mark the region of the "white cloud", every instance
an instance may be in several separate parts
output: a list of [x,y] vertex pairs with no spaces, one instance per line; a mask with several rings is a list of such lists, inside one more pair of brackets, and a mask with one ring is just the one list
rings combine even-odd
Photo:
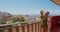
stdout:
[[[6,11],[12,14],[20,14],[25,15],[29,14],[27,15],[36,14],[37,15],[38,13],[39,15],[41,10],[30,10],[32,11],[28,10],[29,11],[24,10],[26,11]],[[58,10],[44,10],[45,12],[48,11],[51,13],[49,14],[55,14],[53,15],[57,14],[55,15],[60,15],[60,11]]]
[[18,14],[29,14],[27,15],[35,14],[39,14],[39,11],[22,11]]

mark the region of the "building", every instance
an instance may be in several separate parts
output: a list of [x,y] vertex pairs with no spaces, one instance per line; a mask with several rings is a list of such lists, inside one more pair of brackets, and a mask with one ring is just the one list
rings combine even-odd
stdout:
[[10,13],[4,12],[0,12],[0,23],[0,25],[2,21],[1,20],[4,16],[5,19],[6,17],[8,21],[12,15]]

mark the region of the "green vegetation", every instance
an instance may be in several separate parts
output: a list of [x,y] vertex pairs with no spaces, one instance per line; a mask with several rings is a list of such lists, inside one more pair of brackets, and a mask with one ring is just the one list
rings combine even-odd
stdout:
[[12,19],[12,23],[16,23],[17,21],[17,20],[14,16]]
[[[24,22],[25,21],[24,17],[21,17],[17,18],[13,17],[12,19],[12,23],[16,23],[17,21],[20,22]],[[6,22],[8,19],[9,18],[3,17],[1,20],[1,24],[6,24]]]
[[7,18],[3,17],[1,20],[1,24],[6,24]]
[[[13,17],[12,19],[12,23],[16,23],[17,21],[20,22],[24,22],[25,21],[24,17],[21,17],[17,18]],[[19,25],[23,25],[25,24],[21,24]],[[17,23],[16,26],[18,25]]]
[[18,22],[24,22],[25,21],[24,17],[20,17],[20,19],[18,19]]
[[12,23],[16,23],[17,21],[20,22],[24,22],[25,21],[24,17],[17,18],[13,17],[12,19]]

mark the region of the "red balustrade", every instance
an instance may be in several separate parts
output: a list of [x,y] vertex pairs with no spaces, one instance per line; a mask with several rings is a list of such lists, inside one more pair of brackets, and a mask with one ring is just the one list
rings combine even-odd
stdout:
[[40,32],[41,31],[40,28],[41,30],[40,26],[40,22],[38,22],[36,23],[30,24],[22,26],[15,27],[11,28],[7,28],[2,30],[0,30],[0,32]]

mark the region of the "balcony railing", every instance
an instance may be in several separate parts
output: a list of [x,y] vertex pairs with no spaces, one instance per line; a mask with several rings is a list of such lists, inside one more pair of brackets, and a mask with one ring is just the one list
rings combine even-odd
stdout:
[[17,23],[5,24],[1,24],[0,26],[3,26],[12,25],[24,23],[26,25],[22,25],[13,27],[7,28],[9,27],[4,28],[0,28],[0,32],[41,32],[40,22],[38,21],[31,23],[27,23],[27,24],[23,22]]

